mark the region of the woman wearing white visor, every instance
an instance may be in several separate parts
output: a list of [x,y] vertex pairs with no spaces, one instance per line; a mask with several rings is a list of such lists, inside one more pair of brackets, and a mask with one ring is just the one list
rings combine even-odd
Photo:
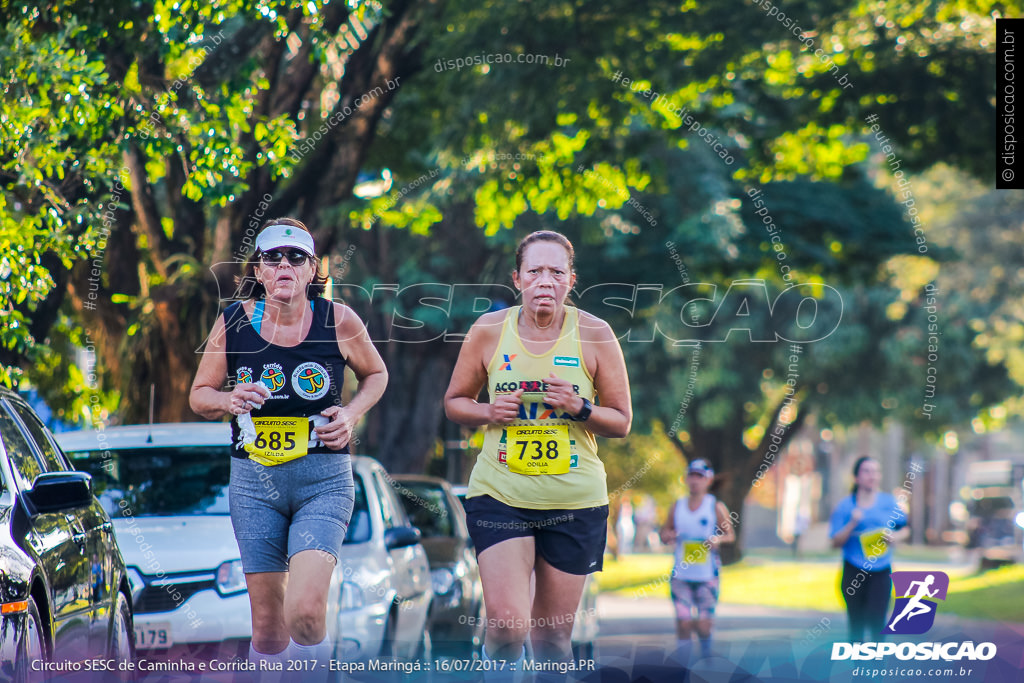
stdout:
[[[379,400],[387,384],[387,372],[361,321],[350,308],[321,297],[327,277],[319,272],[312,236],[300,221],[286,218],[269,221],[255,240],[255,251],[244,266],[241,289],[250,298],[230,305],[211,331],[190,395],[191,409],[210,420],[231,414],[233,441],[229,498],[232,522],[239,548],[251,605],[253,631],[250,660],[317,660],[325,665],[332,652],[325,628],[327,592],[353,507],[354,489],[348,446],[354,424]],[[353,369],[360,387],[348,405],[341,406],[341,390],[345,366]]]

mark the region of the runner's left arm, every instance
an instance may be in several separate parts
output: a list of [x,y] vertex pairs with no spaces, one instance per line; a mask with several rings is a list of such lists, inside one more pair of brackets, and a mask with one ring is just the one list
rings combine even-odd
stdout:
[[717,526],[718,532],[712,535],[709,540],[715,546],[725,543],[734,543],[736,539],[731,517],[727,508],[721,501],[716,501],[716,508]]
[[337,341],[341,355],[352,369],[358,382],[358,390],[347,405],[330,407],[321,413],[331,418],[331,422],[325,426],[316,428],[317,435],[330,449],[339,450],[349,442],[356,422],[378,402],[387,386],[388,374],[383,361],[373,344],[364,325],[352,309],[334,302]]

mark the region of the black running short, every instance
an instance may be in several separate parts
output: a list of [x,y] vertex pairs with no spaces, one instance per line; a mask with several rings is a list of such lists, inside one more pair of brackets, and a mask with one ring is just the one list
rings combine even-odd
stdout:
[[606,540],[609,509],[607,505],[580,509],[536,510],[508,506],[487,494],[466,499],[464,504],[469,532],[478,555],[491,546],[512,538],[533,537],[537,553],[556,569],[570,574],[585,575],[602,570]]

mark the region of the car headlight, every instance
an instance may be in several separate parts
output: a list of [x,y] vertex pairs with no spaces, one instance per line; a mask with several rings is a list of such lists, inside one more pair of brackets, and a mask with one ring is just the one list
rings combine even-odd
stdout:
[[365,602],[362,590],[358,584],[346,581],[341,584],[341,593],[339,610],[349,610],[358,609],[364,606]]
[[442,596],[446,595],[452,590],[455,580],[455,576],[451,569],[447,568],[439,568],[431,571],[432,588],[435,595]]
[[217,569],[215,584],[218,593],[224,596],[228,596],[246,591],[246,585],[241,560],[233,560],[222,563]]
[[132,596],[133,603],[137,601],[142,591],[145,587],[145,581],[141,573],[134,567],[126,567],[126,575]]

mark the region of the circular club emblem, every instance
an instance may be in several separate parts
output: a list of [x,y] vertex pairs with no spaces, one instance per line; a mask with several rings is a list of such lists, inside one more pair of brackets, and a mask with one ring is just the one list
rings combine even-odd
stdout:
[[273,366],[266,366],[260,378],[262,382],[271,392],[275,392],[283,387],[285,382],[285,377],[279,365]]
[[249,367],[238,368],[237,375],[238,379],[238,383],[252,383],[252,371]]
[[307,362],[299,365],[292,374],[292,385],[298,395],[307,400],[315,400],[326,394],[330,387],[330,377],[323,366],[314,362]]

